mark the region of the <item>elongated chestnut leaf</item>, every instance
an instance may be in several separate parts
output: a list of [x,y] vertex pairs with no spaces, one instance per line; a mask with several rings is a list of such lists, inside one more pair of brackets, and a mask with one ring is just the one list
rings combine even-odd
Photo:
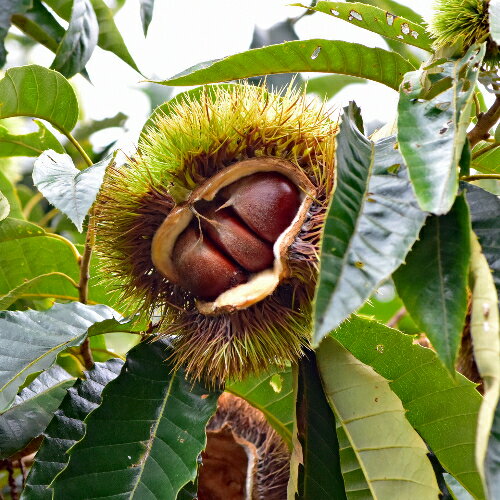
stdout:
[[399,266],[417,237],[426,216],[419,208],[413,194],[407,171],[395,146],[394,137],[385,139],[374,144],[362,135],[354,124],[354,107],[344,112],[337,140],[337,186],[327,216],[321,250],[319,283],[315,303],[313,344],[318,345],[322,338],[360,307],[372,294],[382,281],[388,278]]
[[490,32],[491,36],[495,42],[495,43],[500,44],[500,0],[490,0],[488,6],[489,22]]
[[51,66],[51,68],[56,70],[68,78],[69,78],[82,71],[90,58],[97,44],[98,34],[98,26],[97,19],[90,0],[73,0],[72,11],[68,28],[58,47],[55,58]]
[[66,154],[59,154],[54,151],[50,150],[45,152],[34,162],[33,181],[35,185],[48,201],[71,219],[80,232],[82,232],[84,220],[94,201],[101,186],[106,168],[109,163],[109,158],[103,160],[82,171],[76,168],[70,156]]
[[[346,499],[345,488],[340,466],[340,453],[339,444],[336,432],[336,422],[335,417],[327,401],[322,385],[314,352],[310,351],[299,361],[296,400],[296,438],[302,449],[302,460],[297,464],[291,463],[295,468],[298,464],[297,485],[297,493],[299,498],[316,498],[338,500]],[[297,460],[295,452],[291,461]],[[291,493],[289,484],[289,498]]]
[[406,411],[406,417],[414,428],[423,438],[446,470],[451,474],[476,498],[484,498],[484,491],[481,478],[475,460],[475,447],[478,418],[482,398],[476,389],[476,385],[457,372],[454,379],[433,351],[413,343],[413,337],[368,319],[352,316],[349,321],[344,322],[340,328],[332,332],[332,336],[354,355],[361,362],[372,367],[377,373],[389,381],[390,388],[400,399]]
[[406,263],[400,267],[394,275],[394,281],[399,295],[415,323],[426,333],[441,360],[450,372],[454,373],[456,359],[464,325],[467,308],[467,288],[470,251],[470,222],[468,209],[464,196],[458,196],[451,211],[447,215],[429,217],[421,232],[419,238],[406,258]]
[[[90,0],[96,16],[99,28],[98,43],[99,47],[113,53],[134,69],[139,72],[139,70],[134,60],[130,54],[118,29],[114,21],[113,13],[104,0]],[[51,7],[58,15],[67,21],[69,21],[71,14],[71,8],[73,0],[45,0],[45,3]]]
[[13,405],[7,410],[0,414],[0,458],[6,458],[27,446],[30,441],[40,435],[46,428],[66,394],[67,389],[76,382],[72,376],[60,367],[56,365],[40,374],[29,386],[25,387],[15,399]]
[[364,473],[364,478],[374,498],[437,498],[439,491],[432,466],[427,456],[427,446],[405,418],[405,410],[400,400],[391,390],[388,381],[358,360],[332,337],[328,337],[317,351],[319,371],[328,400],[350,443],[357,459]]
[[478,76],[478,67],[484,57],[485,49],[484,45],[479,48],[473,46],[462,59],[446,60],[431,71],[439,70],[429,75],[433,84],[429,95],[423,88],[422,81],[426,76],[426,69],[409,73],[402,84],[398,108],[398,139],[401,152],[406,162],[418,201],[422,209],[440,215],[448,212],[453,204],[458,189],[458,165],[466,137],[466,132],[469,121],[469,110]]
[[130,351],[121,374],[104,389],[102,396],[103,402],[86,420],[86,436],[69,451],[70,457],[69,464],[50,486],[54,489],[54,499],[97,499],[105,496],[126,499],[158,499],[175,498],[181,488],[196,477],[198,456],[206,444],[205,426],[215,410],[219,392],[211,392],[201,385],[185,379],[182,369],[176,372],[167,360],[171,352],[166,342],[159,340],[152,343],[141,343]]
[[60,130],[64,132],[70,132],[77,123],[79,110],[75,92],[67,80],[58,72],[36,65],[10,68],[0,82],[0,119],[16,116],[31,116],[46,120]]
[[500,240],[500,199],[495,195],[477,186],[463,182],[461,185],[464,189],[465,195],[470,211],[471,222],[473,231],[477,236],[484,255],[492,271],[494,280],[498,295],[500,298],[500,260],[499,256]]
[[270,425],[277,431],[286,442],[291,449],[292,445],[292,439],[294,416],[294,405],[293,382],[292,371],[290,367],[283,371],[271,371],[268,373],[245,378],[243,381],[228,383],[225,388],[225,390],[245,400],[250,404],[261,411],[265,416]]
[[496,498],[500,497],[500,400],[496,409],[488,445],[485,466],[486,481],[488,486],[488,490],[491,498]]
[[484,398],[479,415],[477,440],[476,445],[476,459],[478,468],[484,478],[484,467],[490,434],[493,424],[496,410],[500,397],[500,339],[498,297],[490,269],[475,235],[472,236],[471,243],[472,250],[470,266],[470,286],[472,294],[472,301],[470,327],[475,361],[484,385]]
[[[56,304],[50,309],[46,311],[29,310],[25,311],[6,311],[0,313],[0,411],[7,409],[11,404],[19,388],[24,382],[28,375],[47,369],[53,364],[58,354],[69,347],[80,345],[86,337],[93,325],[108,319],[114,319],[117,315],[113,310],[104,305],[90,306],[75,302],[67,304]],[[110,323],[111,331],[114,325],[120,325],[118,320]],[[100,328],[96,328],[96,333],[103,333]],[[10,354],[15,351],[15,358]]]
[[140,0],[140,13],[144,36],[147,36],[148,29],[150,24],[152,20],[154,5],[154,0]]
[[173,86],[186,85],[198,85],[240,79],[255,76],[271,74],[301,72],[321,72],[336,73],[361,77],[382,83],[394,89],[398,88],[405,72],[413,70],[412,65],[398,54],[378,48],[370,48],[359,44],[333,40],[314,39],[303,41],[294,41],[251,50],[217,60],[204,62],[166,80],[157,83]]
[[415,46],[428,51],[432,51],[431,45],[431,41],[424,27],[405,18],[371,5],[367,5],[361,2],[352,2],[348,3],[342,2],[320,1],[313,7],[307,7],[301,4],[295,4],[309,9],[327,14],[335,18],[349,22],[353,25],[373,32],[396,41]]
[[[364,0],[360,3],[376,6],[389,12],[396,16],[400,16],[405,18],[413,22],[413,23],[422,25],[425,22],[422,16],[406,5],[401,4],[401,3],[394,0]],[[352,0],[346,0],[350,3],[356,3]]]
[[0,126],[0,157],[27,156],[32,157],[40,155],[44,151],[49,149],[54,150],[58,153],[64,153],[64,149],[57,139],[43,123],[38,120],[34,120],[38,127],[38,131],[26,134],[18,135],[11,134],[7,128]]
[[85,373],[85,380],[79,379],[73,388],[69,389],[60,406],[44,433],[45,437],[36,455],[35,461],[30,471],[22,496],[22,500],[52,500],[52,491],[48,486],[59,472],[64,469],[69,460],[68,450],[85,435],[85,418],[101,404],[101,394],[105,386],[119,374],[124,362],[116,358],[103,363],[95,363],[94,367]]

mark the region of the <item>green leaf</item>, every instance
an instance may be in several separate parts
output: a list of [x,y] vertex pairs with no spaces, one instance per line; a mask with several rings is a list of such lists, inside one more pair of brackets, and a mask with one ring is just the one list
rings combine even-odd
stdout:
[[0,126],[0,157],[26,156],[31,157],[37,156],[47,149],[52,149],[59,153],[64,153],[64,149],[56,138],[43,123],[38,120],[34,120],[38,127],[38,131],[22,135],[11,135],[6,127]]
[[500,45],[500,0],[490,0],[488,5],[489,25],[491,37],[492,37],[496,44]]
[[68,28],[63,38],[60,43],[54,60],[50,69],[55,69],[68,78],[84,70],[86,64],[90,58],[97,44],[99,29],[96,16],[90,0],[73,0],[73,6]]
[[406,418],[429,446],[445,469],[450,473],[477,499],[485,498],[482,483],[475,461],[475,442],[479,409],[482,399],[474,384],[460,374],[456,374],[455,380],[449,373],[432,350],[413,343],[413,337],[370,320],[353,316],[332,333],[333,337],[354,355],[361,362],[372,367],[377,373],[389,381],[390,388],[400,399],[406,411]]
[[294,415],[294,406],[293,379],[291,369],[289,368],[283,371],[272,371],[268,373],[256,376],[248,377],[244,381],[226,384],[226,390],[239,397],[245,400],[251,405],[261,411],[265,416],[270,425],[278,432],[291,449],[292,443],[292,438]]
[[494,499],[500,497],[500,401],[497,406],[489,440],[488,449],[486,459],[485,470],[490,498]]
[[302,449],[302,460],[299,466],[298,481],[298,497],[305,499],[315,498],[322,499],[346,499],[345,489],[340,466],[340,459],[339,444],[336,432],[336,421],[322,388],[315,354],[311,351],[299,361],[298,374],[298,383],[296,407],[297,421],[297,437]]
[[413,69],[412,65],[398,54],[378,48],[370,48],[363,45],[341,41],[317,39],[302,41],[294,41],[251,50],[217,60],[205,62],[192,67],[177,75],[159,83],[172,86],[195,85],[225,81],[270,74],[297,72],[320,72],[337,73],[365,78],[382,83],[397,90],[404,74]]
[[7,53],[4,46],[4,41],[11,25],[11,16],[17,13],[26,11],[30,6],[30,0],[3,0],[1,4],[0,15],[0,69],[5,64]]
[[427,456],[427,447],[405,418],[405,411],[401,402],[391,390],[387,381],[370,367],[363,364],[335,340],[329,336],[322,344],[317,353],[319,370],[327,398],[347,437],[364,472],[365,479],[374,498],[437,498],[439,491],[432,466]]
[[69,389],[57,412],[44,432],[45,438],[35,457],[35,461],[30,471],[21,500],[52,500],[52,491],[48,486],[59,472],[65,468],[69,460],[68,450],[85,435],[85,418],[101,404],[101,393],[106,385],[117,377],[124,363],[118,359],[112,359],[104,363],[95,363],[93,368],[85,373],[85,380],[79,379],[73,388]]
[[500,199],[496,196],[476,186],[467,183],[463,183],[466,199],[470,209],[470,213],[472,228],[478,238],[484,255],[493,273],[493,277],[497,290],[498,295],[500,298],[500,260],[498,254],[498,250],[500,247]]
[[0,171],[0,190],[5,198],[6,198],[10,206],[10,214],[9,214],[11,218],[24,219],[21,203],[16,190],[13,185],[7,177]]
[[[409,7],[393,0],[365,0],[360,3],[376,6],[380,8],[390,12],[396,16],[400,16],[405,18],[417,24],[424,24],[424,20],[421,15],[416,12]],[[348,0],[348,2],[353,3],[352,0]]]
[[76,168],[70,156],[66,154],[59,154],[54,151],[50,150],[45,152],[34,162],[33,177],[34,184],[50,203],[60,210],[71,219],[80,232],[82,232],[84,219],[94,202],[103,180],[106,168],[110,161],[109,157],[82,171]]
[[0,221],[4,220],[9,214],[11,209],[10,206],[8,199],[3,195],[1,191],[0,192]]
[[449,211],[454,201],[458,186],[458,166],[465,140],[472,98],[478,75],[478,66],[481,62],[485,52],[485,44],[479,49],[473,46],[462,59],[448,60],[432,70],[440,73],[431,73],[433,87],[438,90],[426,95],[421,81],[426,75],[426,69],[408,73],[401,87],[398,109],[398,135],[399,147],[408,167],[417,198],[422,209],[440,215]]
[[126,363],[120,375],[103,390],[103,403],[86,420],[86,435],[70,451],[69,466],[53,481],[54,499],[95,499],[105,497],[127,499],[174,499],[181,488],[196,477],[198,456],[206,444],[205,427],[209,419],[215,411],[219,392],[211,392],[199,384],[185,379],[183,370],[174,371],[168,360],[170,353],[168,344],[161,340],[151,343],[141,343],[129,352]]
[[383,139],[375,145],[361,134],[354,125],[353,107],[343,115],[337,140],[337,186],[327,216],[321,250],[319,284],[317,289],[314,314],[315,326],[312,343],[317,346],[321,339],[364,303],[381,283],[397,269],[417,237],[426,216],[418,207],[407,175],[407,171],[395,146],[394,137]]
[[[500,145],[472,159],[471,167],[477,170],[482,173],[491,174],[500,174]],[[484,148],[488,147],[488,143],[481,143],[474,148],[473,155],[477,154]]]
[[65,33],[65,30],[39,0],[32,0],[32,5],[30,9],[24,13],[12,16],[12,23],[26,34],[56,54],[57,48]]
[[464,196],[458,196],[449,214],[429,217],[421,232],[419,238],[406,258],[406,263],[397,270],[393,277],[399,295],[415,323],[426,333],[441,360],[451,373],[455,373],[455,362],[459,347],[467,310],[467,288],[470,251],[470,223],[468,209]]
[[[96,16],[99,29],[98,44],[103,50],[110,51],[120,58],[134,69],[139,72],[136,64],[129,52],[117,27],[114,21],[113,14],[107,5],[104,0],[90,0]],[[65,20],[69,21],[71,13],[71,8],[73,0],[45,0],[45,3],[51,7],[57,14]]]
[[497,291],[486,259],[482,253],[475,235],[471,239],[472,252],[470,264],[470,275],[472,299],[470,327],[475,361],[484,385],[484,398],[479,415],[476,445],[476,461],[479,470],[484,478],[484,465],[488,446],[488,442],[500,396],[500,353],[499,306]]
[[31,116],[47,120],[51,124],[64,133],[70,132],[78,121],[78,103],[74,90],[66,79],[58,72],[36,65],[10,68],[0,82],[0,119],[16,116]]
[[309,79],[306,85],[306,89],[308,93],[314,93],[326,100],[330,99],[346,86],[352,84],[367,84],[366,80],[361,78],[341,75],[328,75]]
[[56,365],[40,374],[29,386],[24,388],[14,401],[13,406],[0,415],[0,458],[6,458],[27,446],[30,441],[43,433],[66,394],[67,388],[74,384],[75,379],[60,367]]
[[0,295],[0,311],[7,309],[18,300],[24,296],[30,290],[38,284],[39,282],[44,280],[49,277],[53,277],[58,276],[68,280],[74,286],[76,283],[69,277],[62,273],[54,272],[40,275],[33,278],[25,281],[4,295]]
[[147,36],[148,29],[152,19],[154,7],[154,0],[140,0],[140,13],[144,36]]
[[348,3],[340,2],[320,1],[314,7],[310,7],[300,4],[294,4],[330,15],[337,19],[341,19],[361,28],[368,30],[393,40],[415,46],[428,51],[432,51],[431,41],[424,27],[403,17],[397,16],[380,8],[372,6],[359,2]]
[[[58,354],[67,348],[80,345],[86,337],[89,329],[94,323],[113,318],[116,313],[105,305],[90,306],[75,302],[67,304],[56,304],[50,309],[46,311],[8,311],[0,313],[0,381],[0,410],[8,409],[16,394],[18,389],[24,382],[27,376],[50,367],[54,362]],[[14,348],[16,356],[11,356]]]

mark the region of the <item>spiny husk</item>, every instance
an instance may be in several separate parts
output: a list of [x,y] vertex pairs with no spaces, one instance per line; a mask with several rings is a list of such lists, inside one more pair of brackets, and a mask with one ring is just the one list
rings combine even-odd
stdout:
[[[269,424],[262,412],[251,406],[245,400],[225,392],[219,399],[217,411],[207,426],[207,436],[210,441],[211,431],[220,431],[229,430],[239,442],[247,442],[255,447],[257,456],[257,461],[253,485],[252,498],[259,500],[281,500],[286,497],[287,486],[289,475],[290,453],[284,441]],[[231,456],[225,458],[230,465]],[[200,474],[200,488],[202,484],[202,474]],[[220,498],[224,498],[223,491]]]
[[[334,181],[334,141],[337,125],[321,104],[308,102],[304,93],[289,90],[282,96],[270,93],[265,88],[236,84],[228,89],[217,88],[202,92],[198,101],[187,97],[171,105],[168,114],[158,113],[142,138],[136,155],[126,165],[109,167],[96,206],[97,248],[102,264],[102,277],[120,292],[123,303],[142,314],[159,314],[158,333],[172,336],[176,365],[184,365],[189,375],[214,383],[229,376],[238,379],[267,368],[271,362],[281,365],[298,357],[309,338],[311,307],[317,271],[317,255],[321,229]],[[189,197],[191,191],[224,168],[244,159],[264,156],[286,159],[304,172],[316,188],[316,198],[301,231],[289,249],[291,274],[271,296],[247,309],[233,313],[214,315],[200,314],[191,295],[170,282],[155,269],[151,260],[152,237],[172,208]]]
[[462,42],[464,52],[471,46],[476,43],[481,43],[487,41],[487,53],[485,59],[488,65],[494,65],[498,64],[498,47],[490,37],[488,6],[489,0],[437,0],[434,5],[434,13],[429,23],[428,30],[435,39],[434,44],[436,50]]

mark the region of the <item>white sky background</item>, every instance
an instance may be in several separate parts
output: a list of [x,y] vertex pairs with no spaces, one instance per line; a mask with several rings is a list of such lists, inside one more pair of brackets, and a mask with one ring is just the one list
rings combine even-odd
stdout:
[[[285,19],[298,16],[304,10],[298,7],[287,6],[292,0],[194,0],[188,1],[156,0],[153,18],[146,40],[143,34],[140,20],[138,0],[128,0],[115,17],[115,21],[131,53],[143,74],[152,79],[165,79],[191,66],[204,61],[220,58],[248,49],[252,39],[254,25],[265,28]],[[120,146],[126,149],[132,147],[149,112],[150,105],[147,96],[139,90],[141,77],[113,54],[97,48],[87,66],[93,85],[78,75],[71,80],[77,87],[85,118],[100,119],[112,116],[121,111],[130,117],[126,124],[130,132],[120,140]],[[381,37],[343,21],[321,13],[317,13],[300,20],[294,27],[301,39],[319,38],[343,40],[387,48]],[[369,84],[348,86],[335,97],[334,102],[344,106],[349,100],[355,100],[361,108],[365,121],[378,119],[384,122],[389,121],[395,114],[397,102],[397,92],[381,84],[369,82]],[[50,66],[54,55],[46,49],[39,46],[32,53],[30,62]],[[408,5],[425,17],[431,12],[432,0],[409,1],[399,0],[403,4]],[[94,135],[93,141],[98,147],[106,145],[113,136],[113,131]],[[13,57],[8,58],[9,67],[16,64],[12,47],[8,47]],[[174,88],[174,94],[186,88]],[[310,73],[306,77],[313,77],[322,75]]]

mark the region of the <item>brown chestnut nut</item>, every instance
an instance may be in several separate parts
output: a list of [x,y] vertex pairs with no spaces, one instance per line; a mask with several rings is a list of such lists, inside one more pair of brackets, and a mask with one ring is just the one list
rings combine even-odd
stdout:
[[301,202],[300,192],[293,182],[283,175],[275,172],[259,172],[242,178],[221,191],[221,196],[226,200],[225,204],[232,207],[241,219],[262,238],[270,242],[274,243],[281,233],[289,226],[296,215]]
[[249,272],[258,272],[266,269],[272,266],[274,258],[273,252],[271,244],[262,240],[236,217],[232,210],[227,208],[217,210],[216,205],[212,203],[205,205],[201,212],[205,216],[201,220],[201,225],[203,234],[208,236],[218,248],[233,259],[241,266]]
[[194,227],[189,226],[178,238],[174,247],[173,256],[173,262],[180,279],[179,285],[201,299],[212,300],[225,291],[247,281],[247,277],[244,271],[226,257],[212,244],[208,238],[203,238]]

